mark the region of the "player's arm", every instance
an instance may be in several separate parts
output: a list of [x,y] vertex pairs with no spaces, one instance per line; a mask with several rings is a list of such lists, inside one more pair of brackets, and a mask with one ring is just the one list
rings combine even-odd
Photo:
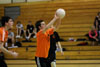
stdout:
[[18,53],[17,53],[10,51],[9,51],[5,48],[4,48],[3,44],[5,43],[1,42],[0,43],[0,49],[3,53],[14,56],[15,57],[17,57]]
[[59,18],[55,13],[55,16],[46,26],[43,30],[43,33],[45,33],[45,31],[53,25],[58,18],[59,20]]
[[60,42],[57,42],[58,48],[60,48],[61,55],[64,55],[64,53],[62,49],[61,44]]
[[61,24],[61,19],[58,19],[56,25],[55,24],[54,29],[55,31],[59,29],[59,27]]

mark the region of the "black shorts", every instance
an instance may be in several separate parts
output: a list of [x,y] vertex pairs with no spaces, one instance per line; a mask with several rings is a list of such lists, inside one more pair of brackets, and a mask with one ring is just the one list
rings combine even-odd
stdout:
[[8,38],[7,43],[12,43],[12,39]]
[[25,35],[24,34],[24,30],[21,30],[21,36]]
[[49,54],[47,60],[47,67],[51,67],[51,62],[56,62],[56,55],[55,51],[49,51]]
[[0,67],[7,67],[7,65],[4,60],[0,60]]
[[0,67],[7,67],[7,65],[4,60],[5,58],[4,59],[4,55],[1,51],[0,56]]
[[47,59],[45,58],[35,57],[35,59],[37,67],[47,67]]
[[49,51],[49,54],[47,60],[48,62],[52,62],[56,60],[56,52],[54,51]]
[[95,41],[97,40],[89,37],[89,41]]
[[[32,38],[35,34],[33,32],[29,32],[32,33],[31,36]],[[29,34],[27,30],[26,33],[27,37]]]

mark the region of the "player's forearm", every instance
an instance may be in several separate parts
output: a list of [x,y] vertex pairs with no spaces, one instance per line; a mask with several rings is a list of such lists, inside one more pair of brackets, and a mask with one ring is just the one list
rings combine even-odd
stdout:
[[11,55],[11,51],[9,51],[1,45],[0,48],[0,49],[3,53]]
[[58,48],[59,47],[61,52],[63,52],[62,49],[60,42],[56,43],[58,44]]
[[44,32],[54,24],[57,19],[55,18],[53,18],[46,26],[43,30],[43,32]]
[[58,30],[60,25],[61,25],[61,19],[59,19],[55,26],[55,30]]

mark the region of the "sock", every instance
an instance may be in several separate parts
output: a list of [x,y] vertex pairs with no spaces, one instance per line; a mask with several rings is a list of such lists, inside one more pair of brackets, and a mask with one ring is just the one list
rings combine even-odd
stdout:
[[12,44],[12,47],[14,47],[14,44]]
[[5,46],[6,47],[8,47],[8,43],[6,41]]

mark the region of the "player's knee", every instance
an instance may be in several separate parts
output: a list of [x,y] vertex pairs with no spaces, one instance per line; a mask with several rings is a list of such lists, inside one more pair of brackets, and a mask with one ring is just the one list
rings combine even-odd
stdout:
[[51,67],[56,67],[56,62],[51,62]]

